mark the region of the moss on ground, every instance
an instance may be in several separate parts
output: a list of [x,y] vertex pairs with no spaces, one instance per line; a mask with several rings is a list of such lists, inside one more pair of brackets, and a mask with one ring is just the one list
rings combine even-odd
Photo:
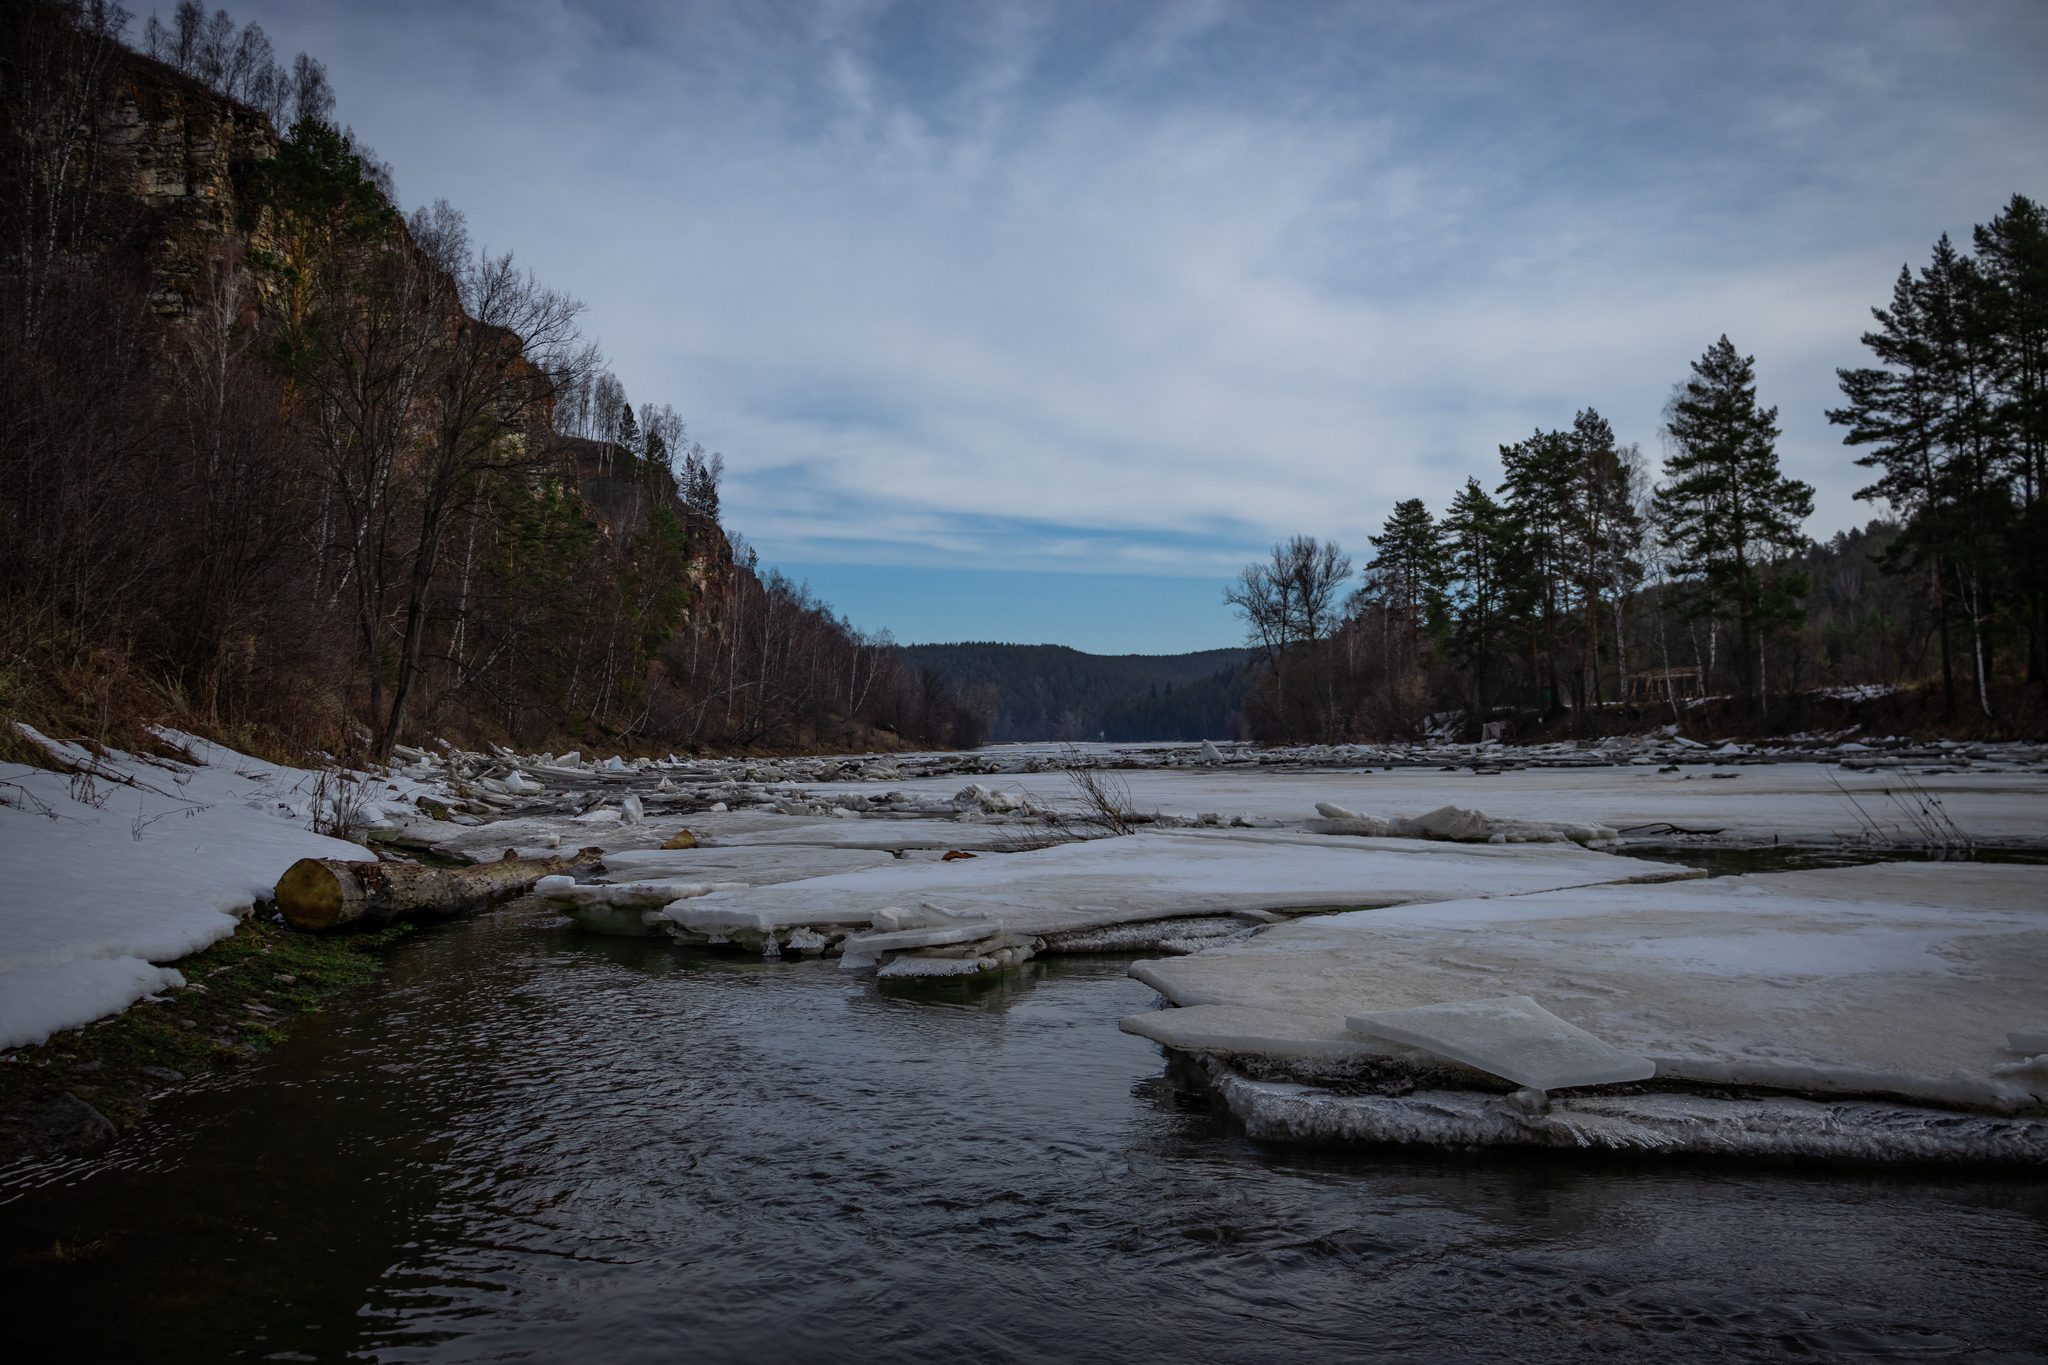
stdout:
[[121,1014],[52,1036],[45,1044],[0,1052],[0,1162],[12,1161],[48,1145],[28,1121],[67,1092],[95,1108],[119,1131],[132,1130],[145,1114],[152,1097],[186,1080],[242,1066],[282,1039],[281,1025],[318,1007],[327,996],[376,976],[384,967],[380,950],[415,930],[405,923],[375,934],[327,937],[299,933],[269,920],[246,919],[230,937],[175,963],[189,986],[135,1004]]

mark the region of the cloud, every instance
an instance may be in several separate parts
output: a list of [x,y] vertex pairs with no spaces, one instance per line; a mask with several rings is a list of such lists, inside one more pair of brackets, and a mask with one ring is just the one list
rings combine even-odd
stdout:
[[1653,454],[1658,409],[1691,360],[1724,331],[1757,359],[1764,400],[1781,405],[1787,468],[1820,487],[1817,533],[1871,514],[1850,496],[1863,479],[1820,414],[1899,263],[1991,216],[2012,191],[2048,192],[2045,15],[2026,4],[1647,7],[1600,4],[810,4],[582,5],[507,3],[254,9],[280,47],[312,49],[333,67],[344,115],[392,162],[411,201],[445,195],[469,212],[475,233],[583,298],[634,399],[675,402],[699,439],[729,455],[731,516],[771,560],[1215,576],[1297,529],[1362,544],[1398,498],[1444,502],[1469,473],[1493,480],[1496,447],[1594,405]]

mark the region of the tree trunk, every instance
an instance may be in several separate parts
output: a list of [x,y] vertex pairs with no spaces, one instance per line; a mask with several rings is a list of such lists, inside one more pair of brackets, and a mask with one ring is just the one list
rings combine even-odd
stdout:
[[305,931],[325,931],[378,928],[402,918],[447,918],[530,889],[541,877],[562,874],[597,863],[604,850],[591,846],[567,861],[558,856],[523,861],[510,849],[499,862],[458,869],[441,869],[413,863],[358,862],[329,859],[302,859],[287,870],[275,888],[276,904],[289,925]]
[[1946,589],[1942,581],[1942,563],[1938,557],[1933,564],[1938,629],[1942,662],[1943,698],[1943,719],[1952,717],[1954,709],[1954,689]]

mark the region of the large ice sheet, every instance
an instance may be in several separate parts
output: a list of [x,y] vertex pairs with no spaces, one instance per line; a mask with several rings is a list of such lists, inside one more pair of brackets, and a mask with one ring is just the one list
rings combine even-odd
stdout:
[[1407,840],[1363,841],[1280,831],[1177,829],[947,863],[897,863],[851,873],[709,896],[690,904],[694,915],[725,907],[767,917],[765,923],[800,924],[817,917],[924,903],[999,920],[1012,932],[1041,935],[1110,924],[1251,909],[1394,905],[1417,901],[1514,894],[1643,876],[1646,864],[1563,846],[1471,847]]
[[[1861,838],[1865,827],[1843,789],[1901,842],[1917,842],[1911,823],[1881,792],[1898,786],[1896,774],[1851,771],[1833,763],[1780,763],[1660,773],[1655,765],[1525,769],[1490,774],[1410,768],[1392,770],[1278,771],[1249,767],[1116,771],[1109,775],[1127,789],[1137,810],[1184,814],[1211,812],[1297,822],[1315,818],[1319,801],[1375,817],[1417,816],[1447,805],[1478,809],[1502,819],[1598,824],[1621,830],[1668,823],[1691,829],[1722,829],[1728,837],[1820,843]],[[2048,775],[2036,770],[1927,775],[1918,780],[1960,827],[1979,840],[2039,842],[2048,826]],[[1003,788],[1058,807],[1072,804],[1064,773],[1008,774],[999,780]],[[951,795],[958,777],[939,777],[898,783],[909,793]]]
[[1539,1090],[1629,1082],[1651,1078],[1657,1069],[1648,1059],[1628,1053],[1557,1017],[1526,995],[1451,1002],[1396,1010],[1363,1012],[1346,1019],[1349,1031],[1421,1048]]
[[1571,1023],[1656,1063],[1659,1077],[1837,1093],[1893,1093],[1933,1101],[2010,1109],[2048,1100],[2048,1082],[1993,1070],[2016,1060],[2005,1039],[2016,1024],[2048,1015],[2048,868],[2004,865],[1893,864],[1663,885],[1585,887],[1517,897],[1433,903],[1299,920],[1201,955],[1135,964],[1132,972],[1182,1005],[1229,1005],[1325,1018],[1502,995],[1527,995]]

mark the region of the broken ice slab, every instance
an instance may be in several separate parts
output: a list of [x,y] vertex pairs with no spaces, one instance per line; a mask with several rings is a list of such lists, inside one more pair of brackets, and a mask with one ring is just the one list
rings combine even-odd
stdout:
[[664,907],[721,891],[743,891],[749,889],[745,882],[648,882],[613,884],[581,884],[566,876],[543,877],[534,890],[543,902],[565,914],[584,931],[610,936],[649,937],[664,918]]
[[1328,835],[1342,835],[1381,838],[1391,837],[1394,832],[1391,823],[1384,819],[1368,816],[1352,817],[1328,817],[1304,821],[1304,827],[1314,833]]
[[2048,1052],[2048,1023],[2040,1023],[2009,1032],[2006,1037],[2011,1050],[2031,1056]]
[[657,909],[679,900],[690,899],[722,891],[741,891],[749,889],[749,884],[742,882],[698,882],[658,881],[609,884],[579,883],[570,876],[552,876],[539,879],[534,893],[548,904],[562,908],[601,905]]
[[1653,1061],[1615,1047],[1549,1012],[1527,995],[1449,1002],[1406,1009],[1360,1013],[1347,1018],[1346,1026],[1353,1031],[1418,1047],[1526,1086],[1544,1090],[1650,1079],[1657,1072]]
[[[961,947],[937,946],[900,954],[880,966],[877,979],[915,977],[950,977],[993,971],[1029,960],[1041,945],[1041,940],[1002,935]],[[848,965],[848,958],[858,958],[849,965],[874,965],[877,960],[872,953],[862,956],[850,952],[842,960],[842,965]]]
[[1202,1005],[1141,1013],[1121,1018],[1118,1025],[1124,1032],[1144,1037],[1179,1051],[1209,1053],[1226,1056],[1250,1055],[1341,1062],[1364,1056],[1392,1056],[1409,1050],[1378,1038],[1362,1038],[1347,1032],[1342,1018],[1316,1016],[1238,1006]]
[[877,973],[878,979],[923,978],[941,978],[976,974],[1000,965],[991,959],[982,957],[932,958],[916,956],[903,956],[881,966]]
[[844,949],[849,960],[857,955],[871,957],[878,953],[973,943],[999,936],[1002,932],[1001,925],[991,922],[983,922],[915,928],[861,935],[848,939]]
[[859,966],[873,966],[886,952],[908,952],[914,948],[948,948],[955,943],[976,943],[999,936],[1005,929],[996,923],[969,923],[969,925],[937,925],[928,929],[898,929],[892,933],[857,933],[845,942],[839,965],[850,970]]
[[1618,831],[1600,824],[1497,819],[1478,811],[1449,805],[1412,819],[1403,818],[1392,822],[1395,833],[1407,836],[1467,842],[1511,843],[1574,842],[1590,847],[1606,847],[1619,843]]
[[742,881],[757,887],[893,864],[896,860],[888,852],[811,846],[767,848],[746,846],[737,847],[609,851],[600,870],[608,880]]
[[705,904],[693,902],[670,907],[662,916],[683,929],[705,934],[722,934],[740,931],[767,933],[805,926],[870,924],[875,911],[853,907],[811,907],[778,912],[750,910],[727,904]]

